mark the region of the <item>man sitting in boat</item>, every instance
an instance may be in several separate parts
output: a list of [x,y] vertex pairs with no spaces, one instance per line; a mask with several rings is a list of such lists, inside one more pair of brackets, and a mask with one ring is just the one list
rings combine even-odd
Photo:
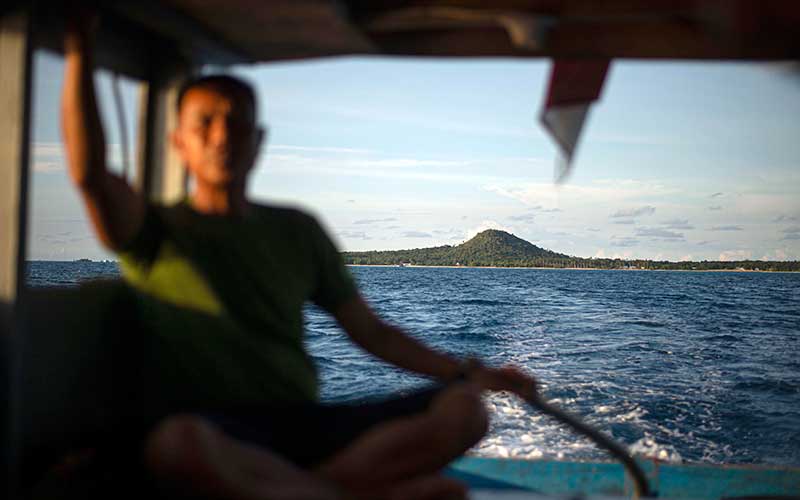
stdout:
[[[172,206],[154,206],[106,167],[104,135],[97,111],[92,75],[92,39],[86,26],[68,29],[65,46],[66,68],[63,96],[62,121],[69,172],[82,197],[97,236],[106,247],[118,254],[124,277],[137,292],[139,314],[147,332],[142,363],[144,421],[153,423],[176,413],[191,414],[234,439],[271,450],[301,466],[336,471],[332,478],[354,478],[365,474],[364,466],[370,464],[376,481],[391,481],[433,473],[477,442],[486,430],[486,415],[479,397],[481,390],[533,390],[533,380],[513,368],[474,367],[466,374],[464,362],[432,350],[378,317],[359,294],[334,245],[314,218],[299,211],[256,204],[246,199],[247,180],[263,140],[263,131],[257,126],[255,94],[247,84],[226,75],[197,78],[183,87],[178,98],[178,125],[169,138],[195,183],[191,198]],[[302,306],[309,299],[331,313],[351,339],[371,353],[395,365],[447,383],[444,387],[365,406],[319,405],[316,371],[302,344],[303,325]],[[349,446],[361,435],[367,446]],[[471,382],[448,384],[468,374]]]

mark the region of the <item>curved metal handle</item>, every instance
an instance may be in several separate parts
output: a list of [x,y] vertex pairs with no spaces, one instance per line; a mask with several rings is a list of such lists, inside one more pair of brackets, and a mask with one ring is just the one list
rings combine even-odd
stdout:
[[599,446],[605,449],[621,462],[630,476],[634,479],[637,497],[649,497],[651,494],[646,476],[640,467],[624,448],[578,418],[543,400],[540,395],[536,394],[532,397],[524,399],[527,403],[559,421],[567,425],[579,433],[587,437]]

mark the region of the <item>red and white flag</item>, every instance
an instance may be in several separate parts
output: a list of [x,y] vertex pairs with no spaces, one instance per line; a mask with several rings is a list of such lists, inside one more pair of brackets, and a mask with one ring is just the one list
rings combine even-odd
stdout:
[[543,125],[555,141],[561,151],[563,161],[558,164],[556,178],[560,183],[570,172],[572,158],[591,103],[599,98],[611,60],[603,60],[557,60],[553,62],[545,106],[540,118]]

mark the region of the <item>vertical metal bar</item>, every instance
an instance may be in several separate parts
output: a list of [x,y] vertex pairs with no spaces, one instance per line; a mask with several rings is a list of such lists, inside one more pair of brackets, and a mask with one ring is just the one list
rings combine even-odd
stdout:
[[30,126],[30,106],[32,86],[31,59],[31,14],[27,9],[0,18],[0,111],[0,214],[0,350],[2,369],[0,373],[0,436],[3,443],[0,447],[2,497],[13,498],[15,494],[15,459],[17,455],[15,433],[14,403],[17,391],[14,386],[17,360],[16,356],[18,311],[24,285],[25,254],[27,211],[27,191]]
[[187,178],[185,170],[170,143],[169,135],[177,124],[176,102],[181,84],[191,73],[189,67],[179,61],[171,61],[167,64],[159,65],[160,76],[140,85],[139,134],[137,160],[137,174],[134,184],[152,201],[160,203],[168,203],[176,201],[186,194]]
[[137,135],[136,146],[136,157],[134,173],[134,179],[129,181],[136,190],[141,193],[145,193],[149,192],[148,181],[150,177],[148,173],[150,167],[150,163],[149,159],[151,155],[149,148],[153,142],[148,139],[149,124],[147,119],[151,117],[149,110],[149,83],[143,82],[138,85]]

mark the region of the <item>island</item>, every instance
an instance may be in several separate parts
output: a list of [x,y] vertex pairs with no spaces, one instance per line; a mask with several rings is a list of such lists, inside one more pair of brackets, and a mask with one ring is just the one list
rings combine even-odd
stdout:
[[462,244],[402,250],[382,251],[342,252],[345,264],[352,265],[482,267],[559,268],[592,269],[714,271],[726,270],[735,271],[800,271],[800,261],[770,261],[754,260],[732,261],[682,261],[678,262],[637,259],[586,258],[571,256],[542,248],[504,231],[490,229],[482,232]]

